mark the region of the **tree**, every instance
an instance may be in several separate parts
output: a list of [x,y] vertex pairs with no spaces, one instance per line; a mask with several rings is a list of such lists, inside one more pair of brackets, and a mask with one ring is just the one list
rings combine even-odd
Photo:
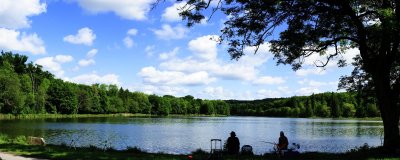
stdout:
[[339,101],[337,95],[333,93],[331,93],[331,105],[330,103],[331,111],[331,116],[335,118],[340,117],[342,112],[341,111]]
[[[400,147],[399,123],[400,107],[400,24],[400,2],[392,0],[371,1],[353,0],[344,1],[340,0],[278,0],[274,1],[260,0],[217,0],[217,7],[211,8],[211,0],[190,0],[181,10],[180,15],[186,20],[189,27],[205,18],[204,13],[213,13],[220,11],[229,16],[222,31],[221,41],[226,41],[229,46],[227,51],[233,59],[238,59],[244,54],[243,50],[247,46],[256,47],[256,52],[261,45],[267,43],[271,45],[270,51],[274,54],[278,64],[290,64],[294,70],[301,68],[304,58],[314,54],[326,56],[325,60],[315,62],[318,67],[325,67],[333,58],[338,57],[337,66],[343,66],[347,64],[342,55],[346,53],[346,49],[353,48],[358,48],[361,58],[362,70],[371,77],[377,98],[384,126],[384,147],[391,149]],[[275,38],[276,32],[280,32],[278,38]],[[326,51],[333,48],[333,54]]]
[[9,114],[7,113],[17,114],[21,113],[22,109],[24,105],[25,97],[22,92],[21,89],[20,81],[18,76],[14,71],[13,67],[8,61],[4,61],[0,66],[0,109],[1,113],[4,113]]
[[47,94],[49,95],[49,99],[48,100],[50,104],[49,108],[50,112],[50,113],[55,111],[54,110],[55,108],[57,113],[66,114],[76,114],[78,110],[78,101],[73,88],[73,84],[64,82],[60,79],[56,79],[51,82]]

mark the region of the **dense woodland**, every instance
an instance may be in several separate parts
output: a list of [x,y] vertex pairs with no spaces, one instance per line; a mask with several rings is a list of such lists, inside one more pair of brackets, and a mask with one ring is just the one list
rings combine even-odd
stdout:
[[97,84],[89,85],[78,84],[65,81],[55,78],[53,74],[43,70],[41,66],[27,61],[28,57],[24,55],[16,54],[9,52],[2,52],[0,58],[0,112],[3,114],[42,114],[46,113],[57,114],[97,114],[120,113],[140,113],[156,115],[183,114],[228,115],[242,115],[263,116],[286,117],[376,117],[380,115],[376,102],[376,98],[355,93],[324,93],[307,96],[297,96],[289,98],[272,98],[260,100],[247,101],[233,100],[208,100],[196,99],[192,96],[188,95],[183,97],[149,95],[139,92],[132,92],[114,85]]

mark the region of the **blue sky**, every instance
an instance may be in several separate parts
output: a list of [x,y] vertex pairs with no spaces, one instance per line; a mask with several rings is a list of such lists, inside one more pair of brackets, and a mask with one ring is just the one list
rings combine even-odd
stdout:
[[[337,83],[341,75],[350,75],[352,66],[341,68],[336,67],[335,60],[324,68],[314,67],[318,60],[324,60],[325,56],[315,55],[305,58],[303,68],[297,71],[293,71],[290,66],[277,65],[272,55],[268,50],[268,43],[263,44],[257,54],[253,55],[253,48],[249,47],[245,49],[246,55],[237,61],[231,59],[226,51],[227,45],[216,42],[226,16],[218,13],[209,20],[190,28],[185,27],[185,22],[180,20],[176,7],[183,6],[184,2],[167,1],[158,5],[155,9],[151,10],[153,0],[41,0],[1,0],[0,7],[0,49],[29,56],[29,61],[42,65],[47,70],[64,80],[89,85],[95,83],[115,84],[131,91],[138,91],[150,94],[182,96],[191,95],[197,98],[212,99],[260,99],[264,98],[297,96],[330,91],[337,91]],[[349,49],[342,57],[350,63],[353,56],[359,53],[357,49]],[[334,51],[330,48],[328,52]]]

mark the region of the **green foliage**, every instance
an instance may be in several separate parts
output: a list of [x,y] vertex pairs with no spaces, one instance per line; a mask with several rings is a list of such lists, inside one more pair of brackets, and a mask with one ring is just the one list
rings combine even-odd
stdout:
[[[357,111],[355,107],[358,103],[353,99],[358,95],[350,92],[344,93],[326,93],[314,94],[310,96],[306,96],[286,98],[271,98],[259,100],[250,101],[246,101],[230,100],[226,101],[228,104],[230,109],[230,113],[234,115],[253,115],[260,116],[283,117],[329,117],[354,117],[356,112],[356,111],[369,112],[369,107],[371,111],[371,116],[373,112],[374,113],[372,117],[378,117],[379,115],[376,105],[373,99],[376,99],[373,97],[369,97],[370,104],[368,108],[366,105],[357,109]],[[343,112],[347,112],[344,116],[341,111],[343,110],[339,108],[346,108]],[[366,115],[361,117],[368,117]]]
[[355,114],[356,110],[353,104],[347,103],[343,103],[342,109],[343,107],[343,111],[342,115],[345,117],[353,117]]
[[[139,113],[159,115],[179,114],[234,115],[249,115],[283,117],[339,117],[343,116],[348,117],[356,116],[361,117],[375,117],[380,115],[376,102],[376,98],[365,96],[360,98],[360,94],[355,94],[351,92],[345,93],[328,93],[314,94],[310,96],[296,96],[288,98],[274,98],[259,100],[247,101],[229,100],[225,101],[221,100],[208,100],[196,99],[190,95],[182,97],[149,95],[139,92],[131,92],[127,89],[119,88],[115,85],[95,84],[90,86],[86,85],[70,83],[59,79],[54,79],[53,75],[41,70],[41,66],[34,65],[30,63],[23,65],[25,62],[23,56],[10,54],[0,56],[1,63],[0,68],[0,112],[4,114],[33,114],[42,113],[82,114],[121,113]],[[15,66],[19,68],[17,73],[14,69]],[[14,62],[9,64],[8,60]],[[360,99],[362,103],[356,101]]]

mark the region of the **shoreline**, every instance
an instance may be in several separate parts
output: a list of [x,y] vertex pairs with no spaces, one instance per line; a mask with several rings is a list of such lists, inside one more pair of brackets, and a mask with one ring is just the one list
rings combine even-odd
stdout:
[[[196,150],[189,154],[179,154],[155,153],[151,153],[145,152],[138,148],[129,148],[125,150],[115,150],[111,148],[105,149],[100,149],[92,146],[86,147],[79,147],[75,148],[61,145],[49,145],[43,146],[9,143],[0,144],[0,152],[2,152],[18,156],[29,157],[40,159],[158,159],[162,160],[177,159],[190,159],[189,156],[193,159],[208,159],[209,153],[202,150]],[[305,159],[309,160],[320,159],[330,159],[334,160],[338,159],[347,159],[351,160],[356,159],[397,159],[400,155],[399,153],[393,154],[382,153],[380,148],[365,148],[361,147],[345,153],[308,152],[302,153],[295,156],[288,156],[284,159]],[[254,160],[263,159],[280,159],[277,155],[269,153],[261,155],[243,155],[235,156],[223,154],[224,159],[250,159]]]
[[[195,150],[188,154],[170,154],[161,152],[155,153],[147,152],[137,147],[129,147],[123,150],[118,150],[111,148],[101,148],[93,146],[81,147],[73,147],[65,145],[56,145],[50,144],[42,146],[43,145],[29,145],[28,142],[27,137],[21,136],[14,138],[10,138],[4,135],[0,137],[0,152],[8,153],[13,155],[41,159],[72,159],[76,160],[83,159],[109,159],[113,160],[128,159],[141,159],[145,160],[150,159],[166,160],[189,159],[203,160],[209,157],[209,152],[199,149]],[[346,159],[352,160],[357,159],[398,159],[400,156],[400,150],[395,153],[388,152],[381,147],[372,147],[365,145],[350,150],[344,153],[309,152],[303,152],[297,155],[287,155],[286,159],[312,160],[323,159],[339,160]],[[230,159],[234,160],[239,159],[259,160],[266,159],[281,159],[275,154],[268,152],[260,155],[229,155],[223,154],[224,159]]]
[[55,118],[53,119],[62,118],[89,118],[110,117],[145,117],[149,118],[158,117],[167,117],[171,118],[180,117],[230,117],[234,116],[239,117],[256,117],[277,118],[295,118],[316,119],[321,119],[342,120],[356,120],[377,121],[382,121],[382,117],[366,117],[362,118],[352,117],[353,118],[345,117],[334,118],[328,117],[275,117],[263,116],[241,115],[215,115],[193,114],[182,115],[178,114],[171,114],[167,116],[163,116],[148,114],[134,113],[136,114],[130,113],[112,113],[110,114],[22,114],[18,115],[8,114],[0,114],[0,120],[26,119],[38,119]]

